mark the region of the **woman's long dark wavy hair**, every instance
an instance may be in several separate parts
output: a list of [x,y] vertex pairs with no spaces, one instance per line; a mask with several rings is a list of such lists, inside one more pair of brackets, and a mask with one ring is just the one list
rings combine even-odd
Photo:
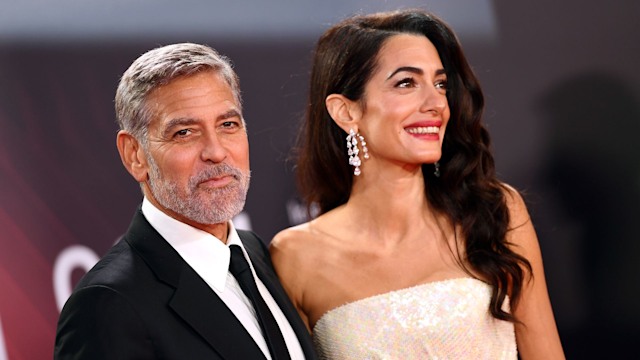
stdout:
[[325,106],[325,100],[329,94],[341,94],[354,101],[363,101],[364,90],[377,65],[379,50],[389,37],[402,33],[424,35],[435,45],[446,72],[448,81],[447,97],[451,113],[442,147],[441,176],[437,177],[423,165],[423,171],[427,198],[434,209],[445,215],[464,236],[466,260],[471,271],[490,284],[493,289],[489,310],[495,318],[511,321],[517,321],[513,315],[501,309],[505,298],[509,293],[512,308],[517,305],[525,278],[525,269],[531,272],[529,261],[509,249],[506,239],[509,223],[509,215],[503,186],[496,177],[493,157],[490,150],[490,136],[481,121],[484,99],[479,83],[469,65],[454,33],[444,22],[433,15],[420,10],[409,10],[351,17],[328,29],[320,38],[316,47],[310,81],[309,100],[305,120],[298,137],[296,173],[301,196],[308,206],[317,206],[321,214],[347,202],[353,183],[352,170],[346,160],[345,132],[332,120]]

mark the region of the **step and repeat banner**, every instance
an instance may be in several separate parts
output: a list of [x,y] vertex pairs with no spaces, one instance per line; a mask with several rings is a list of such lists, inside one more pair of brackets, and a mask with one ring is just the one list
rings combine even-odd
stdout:
[[[116,126],[112,102],[120,75],[138,55],[152,48],[172,42],[192,41],[209,44],[231,58],[240,77],[251,152],[252,181],[245,210],[237,220],[238,227],[256,231],[267,243],[278,230],[305,221],[305,211],[297,200],[289,151],[305,104],[310,55],[316,38],[330,22],[319,22],[314,31],[277,30],[273,36],[255,37],[262,31],[257,16],[240,38],[199,34],[134,39],[120,34],[114,39],[83,37],[58,41],[44,31],[26,41],[10,40],[1,14],[0,35],[0,360],[51,359],[58,314],[75,283],[124,232],[142,198],[139,187],[122,166],[115,146]],[[640,131],[640,74],[640,47],[633,34],[640,34],[640,9],[632,2],[603,9],[576,1],[561,2],[545,1],[531,5],[477,1],[472,13],[460,2],[448,15],[485,90],[487,105],[485,117],[491,132],[500,177],[525,193],[542,248],[549,290],[567,357],[584,359],[626,354],[640,332],[640,272],[637,267],[640,251],[640,240],[635,226],[640,210],[640,160],[636,138]],[[289,27],[305,26],[295,15],[282,9]],[[335,20],[354,12],[341,7],[332,15]],[[275,24],[278,20],[265,10],[265,18]]]

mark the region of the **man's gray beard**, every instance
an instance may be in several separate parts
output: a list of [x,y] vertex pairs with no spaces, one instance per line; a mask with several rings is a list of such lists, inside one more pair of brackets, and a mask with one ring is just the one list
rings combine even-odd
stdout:
[[[164,178],[152,156],[148,156],[148,161],[150,165],[149,180],[151,191],[156,200],[164,207],[190,220],[200,224],[217,224],[226,222],[241,212],[244,206],[250,180],[250,173],[244,174],[241,170],[224,163],[209,166],[205,170],[190,178],[186,189],[180,187],[177,183]],[[208,179],[230,174],[236,180],[223,188],[198,188],[198,184]]]

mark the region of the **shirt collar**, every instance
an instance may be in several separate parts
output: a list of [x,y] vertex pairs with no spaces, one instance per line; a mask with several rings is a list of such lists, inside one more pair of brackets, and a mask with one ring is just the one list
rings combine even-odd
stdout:
[[224,292],[226,283],[230,259],[230,252],[229,245],[237,245],[241,247],[246,257],[246,252],[232,221],[228,222],[227,244],[224,244],[221,240],[206,232],[179,221],[166,214],[156,207],[145,197],[142,204],[142,211],[146,219],[154,228],[178,253],[196,272],[209,286],[220,293]]

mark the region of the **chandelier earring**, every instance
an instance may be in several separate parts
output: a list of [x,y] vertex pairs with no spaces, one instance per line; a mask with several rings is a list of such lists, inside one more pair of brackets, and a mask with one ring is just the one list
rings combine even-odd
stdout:
[[440,166],[439,161],[436,161],[434,164],[434,174],[436,177],[440,177],[441,173],[440,170]]
[[368,149],[365,141],[363,136],[356,132],[352,129],[350,129],[349,134],[346,138],[347,146],[347,150],[349,158],[349,164],[354,166],[354,175],[358,177],[361,173],[360,167],[362,163],[359,155],[360,151],[358,147],[358,141],[362,147],[363,159],[369,159]]

